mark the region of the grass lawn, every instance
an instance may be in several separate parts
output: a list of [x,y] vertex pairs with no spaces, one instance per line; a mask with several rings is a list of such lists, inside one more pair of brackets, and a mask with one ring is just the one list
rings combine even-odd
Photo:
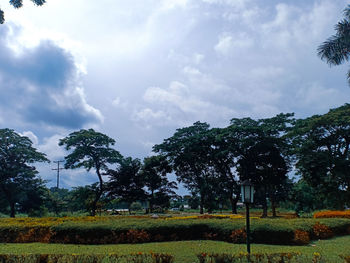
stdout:
[[[180,241],[178,242],[166,242],[156,243],[134,244],[108,245],[78,245],[56,244],[31,243],[17,244],[0,244],[0,254],[8,253],[9,254],[40,254],[50,254],[54,253],[59,254],[70,254],[74,253],[79,254],[103,254],[108,253],[127,254],[139,252],[159,252],[173,254],[177,263],[188,263],[197,262],[196,258],[196,254],[201,252],[214,253],[237,253],[246,251],[246,246],[243,244],[233,244],[215,241]],[[252,253],[298,252],[311,256],[314,252],[318,252],[326,258],[330,262],[343,262],[338,256],[340,254],[350,254],[350,236],[344,236],[326,240],[322,240],[314,242],[307,246],[284,246],[252,244]]]

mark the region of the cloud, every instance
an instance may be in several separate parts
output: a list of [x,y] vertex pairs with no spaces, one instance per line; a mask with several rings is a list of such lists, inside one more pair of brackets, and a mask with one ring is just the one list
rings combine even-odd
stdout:
[[34,147],[36,147],[38,145],[39,141],[37,136],[31,131],[25,131],[21,133],[18,133],[22,136],[28,137],[32,142]]
[[242,50],[243,49],[248,48],[253,46],[254,42],[254,40],[246,34],[247,33],[242,32],[236,35],[234,35],[226,32],[219,36],[219,39],[217,44],[216,44],[214,48],[216,52],[224,56],[233,54],[235,52],[237,56]]
[[103,117],[99,110],[87,103],[85,92],[80,83],[81,73],[75,64],[74,57],[67,51],[61,48],[50,40],[42,41],[36,46],[31,48],[23,47],[19,53],[12,49],[9,45],[9,38],[14,39],[19,32],[18,28],[11,26],[11,24],[7,24],[0,27],[0,90],[1,94],[0,101],[0,109],[2,117],[6,115],[11,117],[23,123],[24,122],[45,126],[46,125],[75,129],[80,128],[90,123],[97,123],[103,121]]

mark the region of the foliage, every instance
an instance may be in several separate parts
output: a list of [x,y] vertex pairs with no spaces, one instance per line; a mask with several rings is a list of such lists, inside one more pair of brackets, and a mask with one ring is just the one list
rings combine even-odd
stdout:
[[44,181],[37,177],[38,172],[32,164],[36,162],[49,162],[45,155],[34,148],[30,139],[24,136],[19,135],[14,131],[10,129],[0,129],[0,190],[7,201],[11,211],[10,216],[15,217],[15,204],[20,202],[23,211],[39,208],[42,203],[42,193]]
[[139,200],[143,200],[145,196],[143,179],[140,173],[141,163],[139,159],[134,159],[130,157],[126,157],[128,158],[123,158],[119,161],[119,165],[116,170],[109,169],[106,173],[110,179],[108,183],[108,196],[119,199],[128,203],[129,203],[129,210],[132,203]]
[[310,240],[310,235],[308,231],[296,229],[294,232],[294,242],[298,245],[304,245],[309,244]]
[[[344,62],[349,60],[349,51],[350,45],[349,41],[350,35],[350,4],[344,9],[344,18],[339,22],[335,25],[336,34],[329,38],[318,47],[318,54],[322,60],[326,60],[326,61],[330,66],[335,65],[339,65]],[[350,70],[348,73],[348,80],[350,84]]]
[[170,263],[174,262],[174,257],[168,254],[156,253],[146,253],[138,252],[138,253],[127,255],[119,255],[111,253],[107,255],[99,254],[71,254],[73,255],[65,254],[4,254],[0,254],[0,262],[23,263],[38,263],[36,262],[45,263],[78,263],[82,262],[87,263],[127,263],[131,262],[138,263]]
[[[10,0],[9,3],[15,8],[21,8],[23,5],[23,0]],[[31,0],[34,4],[38,6],[42,6],[46,1],[47,0]],[[0,8],[0,24],[3,24],[5,21],[4,13]]]
[[213,189],[215,185],[214,180],[214,172],[212,168],[211,161],[212,148],[208,131],[210,126],[206,123],[196,122],[191,126],[179,129],[177,129],[173,136],[164,140],[162,144],[156,145],[153,148],[154,151],[165,155],[174,170],[179,182],[183,183],[187,189],[194,193],[198,193],[200,200],[200,213],[203,213],[204,204],[208,206],[208,201],[212,199],[212,195],[215,190]]
[[279,263],[283,262],[290,263],[304,263],[308,262],[317,263],[321,263],[325,262],[322,257],[319,253],[314,253],[311,259],[306,257],[300,253],[295,253],[275,253],[271,254],[265,253],[256,253],[250,254],[244,253],[240,253],[236,255],[229,254],[207,253],[201,253],[197,255],[198,259],[200,263],[207,263],[211,262],[220,263],[264,263]]
[[[107,254],[127,255],[140,253],[149,254],[151,250],[154,253],[159,253],[173,255],[176,262],[189,263],[198,262],[196,255],[200,253],[221,254],[225,253],[238,254],[246,250],[246,244],[233,244],[219,241],[201,240],[195,241],[186,241],[168,242],[152,243],[134,244],[104,245],[91,245],[49,244],[40,243],[14,244],[9,243],[5,244],[0,244],[0,254],[56,254],[88,254],[109,255]],[[325,262],[343,262],[338,255],[349,255],[348,249],[348,245],[350,241],[350,236],[344,236],[333,238],[328,240],[316,241],[310,246],[277,246],[256,244],[252,245],[252,253],[257,254],[292,253],[296,253],[304,255],[308,261],[303,261],[311,263],[315,253],[319,253]]]
[[[238,218],[203,217],[191,218],[176,218],[169,220],[162,218],[155,219],[144,216],[126,217],[83,217],[79,218],[71,217],[34,219],[30,218],[8,219],[0,219],[0,242],[40,242],[86,244],[106,244],[151,242],[185,240],[209,239],[240,243],[244,241],[244,232],[245,220]],[[286,244],[293,245],[306,243],[303,233],[307,232],[310,238],[328,238],[332,235],[344,235],[350,227],[350,221],[345,219],[266,219],[252,218],[251,236],[253,243],[278,244]]]
[[102,133],[97,132],[92,129],[86,130],[83,129],[72,133],[59,141],[59,146],[64,146],[67,151],[72,150],[72,152],[65,157],[65,168],[75,169],[78,168],[84,168],[89,171],[94,168],[99,180],[99,189],[96,193],[92,206],[91,214],[94,216],[96,212],[97,204],[104,191],[103,184],[102,173],[108,171],[108,164],[114,164],[120,161],[121,157],[120,152],[110,147],[115,144],[115,140]]
[[170,199],[177,196],[174,190],[178,188],[177,187],[176,182],[169,182],[167,176],[172,170],[168,162],[164,156],[158,155],[160,156],[153,156],[145,158],[140,172],[143,179],[144,185],[147,187],[148,191],[146,194],[150,205],[150,212],[154,212],[153,211],[154,204],[162,208],[169,207],[170,203]]
[[294,149],[297,159],[296,167],[304,180],[318,191],[324,199],[328,200],[327,207],[342,208],[345,204],[350,204],[350,171],[348,168],[350,164],[350,154],[349,150],[350,140],[350,103],[335,109],[331,109],[327,114],[321,115],[315,115],[304,120],[298,120],[293,130],[289,135],[292,139]]

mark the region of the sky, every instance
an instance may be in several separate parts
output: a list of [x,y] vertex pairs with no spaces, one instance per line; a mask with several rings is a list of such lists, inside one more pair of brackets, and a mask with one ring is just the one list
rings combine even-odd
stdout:
[[[77,130],[91,128],[106,134],[117,141],[115,147],[122,155],[141,159],[152,154],[152,146],[173,135],[177,128],[188,126],[197,121],[207,122],[213,127],[226,127],[232,118],[250,117],[255,118],[271,117],[279,113],[294,112],[297,118],[326,113],[330,108],[338,107],[350,101],[350,88],[346,79],[347,65],[330,67],[317,56],[317,47],[334,33],[334,26],[341,18],[348,1],[342,0],[166,0],[101,0],[97,1],[77,0],[48,0],[44,6],[38,8],[29,0],[24,0],[24,7],[16,10],[4,0],[0,0],[0,6],[5,12],[6,23],[0,27],[0,128],[10,128],[30,138],[38,149],[46,154],[51,161],[62,160],[67,153],[57,144],[60,139]],[[68,188],[97,182],[97,175],[81,170],[63,170],[61,174],[61,186]],[[55,163],[38,165],[41,178],[48,180],[48,186],[54,186],[56,181]],[[180,187],[179,194],[186,193],[184,189]]]

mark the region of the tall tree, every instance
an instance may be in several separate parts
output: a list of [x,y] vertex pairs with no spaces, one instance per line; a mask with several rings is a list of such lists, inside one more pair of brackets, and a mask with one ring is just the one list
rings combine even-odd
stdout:
[[91,216],[95,216],[97,203],[104,192],[102,174],[108,171],[108,164],[114,164],[120,161],[122,157],[119,152],[111,147],[115,144],[115,140],[107,136],[92,129],[86,130],[83,129],[72,133],[59,141],[59,146],[64,146],[67,151],[71,151],[71,153],[65,157],[65,168],[75,169],[83,167],[88,171],[94,169],[98,177],[99,183],[99,191],[96,192],[95,198],[92,204]]
[[212,192],[214,186],[213,179],[215,175],[215,171],[212,165],[212,150],[211,143],[209,139],[209,124],[205,123],[197,122],[191,126],[179,129],[177,129],[173,136],[164,140],[162,144],[156,145],[153,148],[154,151],[165,155],[176,174],[178,181],[183,183],[186,188],[192,192],[198,194],[200,198],[200,213],[203,213],[205,204],[209,201],[209,196]]
[[116,170],[109,169],[106,174],[108,174],[110,178],[108,185],[108,196],[112,197],[117,198],[128,203],[129,205],[129,213],[132,202],[143,200],[145,199],[145,193],[143,188],[144,186],[144,182],[140,172],[141,167],[141,163],[139,159],[132,159],[131,157],[127,157],[122,159],[119,164]]
[[8,129],[0,129],[0,191],[2,191],[10,207],[10,216],[15,218],[15,204],[19,202],[24,193],[30,193],[35,186],[40,187],[42,184],[40,178],[37,177],[38,172],[33,164],[37,162],[50,162],[43,153],[39,152],[33,147],[30,139],[24,136],[17,134],[14,130]]
[[331,194],[337,198],[339,204],[342,200],[350,205],[350,154],[349,150],[350,144],[350,104],[346,104],[342,106],[331,110],[327,113],[323,115],[315,115],[303,120],[298,120],[293,131],[289,134],[293,139],[293,143],[297,158],[296,166],[299,172],[303,177],[306,182],[322,191],[324,195]]
[[232,162],[231,161],[232,168],[235,168],[239,175],[241,181],[249,179],[259,187],[258,191],[263,207],[263,217],[267,216],[267,197],[272,202],[273,215],[277,215],[275,209],[278,200],[281,196],[278,194],[278,189],[287,182],[288,163],[289,163],[286,140],[282,137],[293,123],[292,114],[287,114],[280,114],[270,118],[255,120],[248,118],[238,119],[236,118],[231,120],[231,124],[224,130],[223,137],[228,146],[228,150],[231,156]]
[[238,164],[237,159],[238,153],[236,147],[236,138],[231,137],[230,129],[226,128],[214,128],[210,130],[211,137],[213,135],[213,159],[212,157],[213,164],[218,175],[218,184],[219,190],[217,194],[224,200],[229,200],[231,205],[231,209],[233,214],[237,214],[237,203],[240,197],[240,192],[239,177],[236,169]]
[[177,196],[173,189],[177,189],[176,182],[169,182],[167,176],[172,170],[165,156],[157,155],[159,156],[154,156],[148,157],[144,159],[141,171],[141,175],[143,178],[144,184],[147,188],[148,192],[147,194],[149,203],[150,212],[153,212],[153,208],[155,204],[161,204],[168,200],[167,204],[171,197]]
[[[22,7],[23,5],[23,0],[10,0],[9,2],[13,7],[17,9]],[[31,0],[34,4],[38,6],[42,6],[46,1],[47,0]],[[4,13],[0,8],[0,24],[3,24],[5,21]]]
[[[344,62],[349,60],[350,50],[350,4],[344,9],[344,17],[341,21],[337,23],[335,27],[336,33],[321,44],[318,48],[318,54],[322,60],[326,60],[326,61],[330,66],[335,65],[339,65]],[[348,71],[347,77],[350,85],[350,71]]]

